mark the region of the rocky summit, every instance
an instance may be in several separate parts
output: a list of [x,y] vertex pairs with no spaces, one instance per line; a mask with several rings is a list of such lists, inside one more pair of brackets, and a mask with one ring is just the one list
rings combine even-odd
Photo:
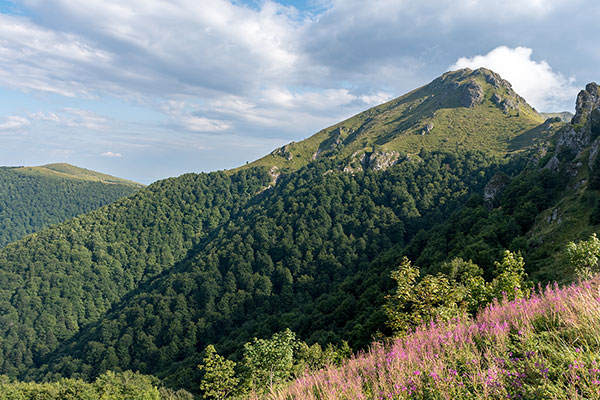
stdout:
[[417,159],[420,150],[474,148],[499,154],[523,150],[532,145],[540,136],[553,129],[541,126],[545,119],[513,90],[511,84],[496,73],[484,68],[475,70],[465,69],[446,73],[428,84],[405,95],[365,111],[340,123],[331,126],[300,142],[293,142],[252,163],[248,167],[261,165],[286,170],[295,170],[316,160],[325,158],[338,160],[340,170],[354,173],[366,169],[384,169],[406,159]]

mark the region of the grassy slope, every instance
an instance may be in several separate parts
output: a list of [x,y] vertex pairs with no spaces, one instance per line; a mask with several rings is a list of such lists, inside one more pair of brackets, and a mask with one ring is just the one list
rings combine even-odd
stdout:
[[[589,154],[589,149],[583,152],[580,158],[581,164],[578,168],[574,170],[561,197],[555,206],[546,210],[536,217],[536,221],[530,232],[529,246],[536,249],[529,263],[536,269],[540,269],[542,277],[545,271],[551,272],[554,276],[559,275],[555,271],[564,271],[563,275],[567,282],[571,276],[571,271],[564,270],[565,260],[564,248],[567,242],[588,239],[591,234],[600,230],[600,225],[595,225],[590,221],[590,217],[596,205],[600,199],[600,193],[588,189],[586,183],[589,177],[590,171],[588,166]],[[537,258],[544,260],[538,266]],[[564,170],[562,174],[568,175]]]
[[[367,151],[396,151],[407,154],[418,154],[421,149],[432,150],[454,150],[458,148],[489,151],[501,155],[520,150],[535,143],[539,139],[541,131],[539,127],[544,118],[517,96],[508,86],[489,84],[490,71],[484,70],[471,71],[467,69],[448,73],[429,84],[398,98],[363,112],[342,122],[325,129],[302,141],[290,144],[248,165],[272,167],[294,170],[310,162],[317,156],[331,156],[343,161]],[[481,85],[484,95],[483,102],[472,107],[465,107],[461,90],[472,81]],[[494,94],[502,98],[519,99],[514,109],[505,111],[492,100]],[[430,132],[421,134],[428,124],[434,125]]]
[[142,187],[145,185],[135,182],[119,178],[113,176],[63,163],[55,163],[41,166],[29,167],[24,167],[14,168],[13,171],[29,175],[46,176],[50,176],[63,178],[106,183],[111,184],[119,184],[137,187]]
[[503,399],[512,398],[535,399],[600,399],[600,301],[598,297],[600,278],[596,277],[590,281],[560,289],[556,286],[550,287],[528,299],[493,304],[480,312],[475,319],[459,319],[448,322],[421,327],[413,333],[386,346],[376,345],[368,352],[350,359],[339,368],[331,367],[301,377],[286,387],[276,389],[268,396],[259,397],[280,400],[292,398],[327,400],[354,399]]

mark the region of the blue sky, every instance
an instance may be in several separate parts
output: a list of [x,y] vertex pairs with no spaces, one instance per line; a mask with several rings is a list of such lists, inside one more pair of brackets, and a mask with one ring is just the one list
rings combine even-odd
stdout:
[[421,3],[410,0],[289,0],[273,1],[251,0],[127,0],[23,0],[18,2],[0,0],[0,165],[38,165],[54,162],[65,162],[145,183],[184,173],[231,168],[257,158],[290,141],[305,138],[324,127],[427,83],[451,68],[487,66],[500,74],[539,111],[573,110],[577,92],[588,82],[600,79],[600,53],[596,23],[600,18],[600,4],[594,0],[429,0]]

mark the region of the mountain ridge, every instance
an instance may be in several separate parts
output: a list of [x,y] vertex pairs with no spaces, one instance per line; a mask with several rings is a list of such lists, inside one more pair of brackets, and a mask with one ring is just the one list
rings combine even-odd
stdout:
[[110,184],[117,184],[128,185],[140,188],[145,186],[143,184],[91,170],[79,167],[66,163],[52,163],[39,166],[30,166],[14,167],[14,171],[26,174],[48,176],[54,176],[64,178],[98,182]]
[[[321,157],[332,157],[340,161],[340,168],[351,172],[370,167],[387,167],[407,157],[416,157],[420,150],[456,150],[461,147],[488,151],[503,155],[521,150],[534,144],[540,136],[547,136],[542,124],[545,119],[540,115],[520,96],[513,91],[511,84],[489,69],[481,68],[476,70],[466,69],[448,72],[424,86],[397,98],[367,110],[318,132],[310,137],[299,142],[293,142],[274,150],[268,155],[232,171],[254,166],[264,166],[281,170],[295,170]],[[486,131],[485,137],[479,134]]]
[[0,167],[0,247],[47,227],[93,210],[133,193],[142,187],[142,185],[103,174],[65,164],[52,164],[38,167]]

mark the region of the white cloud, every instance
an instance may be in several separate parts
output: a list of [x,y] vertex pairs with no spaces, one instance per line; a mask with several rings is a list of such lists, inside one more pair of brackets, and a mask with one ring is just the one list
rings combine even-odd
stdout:
[[87,110],[72,108],[65,108],[61,111],[56,113],[52,112],[42,112],[30,113],[29,117],[38,121],[44,121],[58,124],[66,127],[75,128],[82,128],[90,130],[101,130],[105,128],[108,121],[106,118]]
[[205,117],[197,115],[197,110],[199,106],[197,104],[184,101],[166,101],[161,106],[161,110],[171,118],[171,122],[177,127],[196,132],[202,132],[206,133],[223,131],[229,129],[230,125],[224,121]]
[[107,152],[101,153],[100,155],[104,157],[118,158],[122,157],[122,154],[109,151]]
[[464,57],[459,58],[456,63],[450,66],[451,70],[466,68],[475,69],[481,67],[485,67],[498,73],[512,84],[514,90],[528,101],[532,106],[541,111],[561,111],[557,107],[574,98],[578,90],[574,85],[574,78],[565,78],[562,74],[554,72],[546,61],[539,61],[532,60],[532,49],[524,47],[511,48],[501,45],[484,55],[478,55],[470,58]]
[[179,117],[179,121],[184,127],[192,131],[203,132],[214,132],[227,130],[230,126],[230,125],[222,121],[201,117],[190,115],[184,115]]
[[24,117],[18,116],[7,116],[3,122],[0,122],[0,131],[13,130],[17,130],[30,125],[30,121]]

